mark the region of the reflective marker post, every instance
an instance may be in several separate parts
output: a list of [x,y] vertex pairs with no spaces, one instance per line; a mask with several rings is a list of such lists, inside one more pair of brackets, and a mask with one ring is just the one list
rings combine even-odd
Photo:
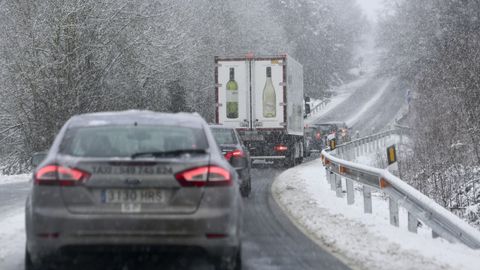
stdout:
[[330,140],[329,141],[330,150],[332,151],[336,149],[336,139],[334,138]]
[[392,145],[387,148],[387,157],[388,165],[390,165],[396,162],[397,161],[396,150],[395,145]]

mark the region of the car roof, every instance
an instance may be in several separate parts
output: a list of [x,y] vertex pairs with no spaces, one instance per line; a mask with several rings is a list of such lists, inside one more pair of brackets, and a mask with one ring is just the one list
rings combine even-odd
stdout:
[[71,118],[70,126],[77,127],[99,126],[112,125],[138,124],[147,125],[153,125],[156,123],[163,125],[173,125],[193,127],[200,127],[206,122],[198,114],[186,113],[164,113],[145,110],[129,110],[125,111],[107,112],[90,113],[77,115]]
[[228,129],[235,130],[235,128],[225,126],[217,124],[210,124],[208,125],[212,128],[219,129]]

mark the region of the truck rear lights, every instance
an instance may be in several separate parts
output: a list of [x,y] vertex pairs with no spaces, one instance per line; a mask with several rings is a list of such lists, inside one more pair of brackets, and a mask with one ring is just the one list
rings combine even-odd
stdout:
[[236,149],[236,150],[228,152],[224,155],[226,160],[230,161],[233,157],[245,157],[245,153],[241,150],[240,149]]
[[85,182],[90,176],[90,174],[81,170],[66,167],[57,165],[48,165],[41,168],[35,173],[34,178],[34,183],[37,185],[45,185],[68,186],[73,186],[79,183]]
[[232,185],[232,181],[231,176],[229,171],[223,168],[216,166],[204,166],[202,167],[194,168],[176,174],[175,176],[178,182],[184,187],[194,187],[227,186]]
[[283,145],[278,145],[274,147],[274,150],[278,152],[283,152],[288,150],[288,147]]

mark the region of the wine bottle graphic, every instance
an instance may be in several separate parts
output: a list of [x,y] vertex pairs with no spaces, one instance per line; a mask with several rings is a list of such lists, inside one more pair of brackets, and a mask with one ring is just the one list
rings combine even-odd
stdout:
[[275,118],[276,116],[276,95],[271,76],[271,67],[266,67],[266,80],[265,85],[263,91],[263,117],[266,118]]
[[230,78],[226,86],[226,103],[227,105],[226,110],[227,118],[231,119],[235,119],[238,118],[238,85],[236,81],[235,80],[235,75],[234,68],[230,68]]

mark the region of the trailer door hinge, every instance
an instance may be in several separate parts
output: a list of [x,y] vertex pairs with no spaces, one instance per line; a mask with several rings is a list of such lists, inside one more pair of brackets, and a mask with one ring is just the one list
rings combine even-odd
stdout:
[[280,125],[286,127],[287,125],[287,123],[285,122],[281,122]]
[[279,85],[281,86],[285,86],[288,85],[284,82],[280,82]]
[[216,103],[216,107],[222,107],[224,105],[221,103]]
[[263,123],[261,122],[256,121],[254,124],[255,127],[262,127],[263,125]]
[[282,102],[278,104],[280,105],[278,106],[287,106],[287,103]]
[[218,83],[219,84],[215,84],[216,89],[217,88],[221,88],[222,86],[222,84]]
[[214,67],[222,67],[222,64],[218,63],[214,65],[216,66]]

